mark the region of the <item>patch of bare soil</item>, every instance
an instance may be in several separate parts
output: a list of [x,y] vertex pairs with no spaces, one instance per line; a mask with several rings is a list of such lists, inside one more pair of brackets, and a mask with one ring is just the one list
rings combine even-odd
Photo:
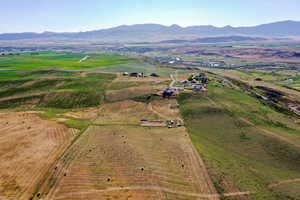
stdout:
[[69,129],[64,126],[51,121],[42,120],[33,112],[21,112],[19,113],[2,113],[0,116],[0,156],[1,160],[0,165],[0,193],[1,199],[9,199],[13,200],[20,199],[29,199],[31,195],[34,191],[38,183],[43,177],[47,171],[60,156],[71,142],[78,132],[73,129]]
[[164,121],[155,121],[141,120],[141,126],[150,127],[166,127],[167,125],[168,124]]

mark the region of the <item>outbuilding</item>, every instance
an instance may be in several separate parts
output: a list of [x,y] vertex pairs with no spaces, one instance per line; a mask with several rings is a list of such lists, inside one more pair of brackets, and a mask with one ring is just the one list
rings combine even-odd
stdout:
[[207,90],[204,86],[198,85],[197,85],[193,87],[193,91],[200,92],[206,92]]
[[159,77],[159,75],[155,73],[151,73],[150,76],[155,77]]
[[131,74],[130,72],[130,77],[140,77],[141,75],[141,73],[137,72],[132,72]]
[[263,81],[263,79],[261,78],[256,78],[253,80],[258,81]]

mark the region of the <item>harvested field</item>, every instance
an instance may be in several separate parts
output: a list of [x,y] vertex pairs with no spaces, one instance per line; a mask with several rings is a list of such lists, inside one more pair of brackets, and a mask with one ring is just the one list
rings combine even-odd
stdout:
[[[95,126],[90,127],[68,151],[57,165],[57,170],[53,170],[51,174],[48,178],[41,186],[39,192],[41,199],[66,199],[79,200],[87,199],[91,200],[96,199],[178,199],[218,199],[218,196],[210,180],[203,162],[195,150],[184,127],[173,129],[168,129],[164,127],[143,127],[138,124],[141,119],[156,120],[162,119],[146,107],[146,104],[130,101],[125,101],[116,103],[104,105],[100,108],[100,114],[98,118],[95,122]],[[170,105],[167,100],[163,100],[166,106]]]
[[104,125],[108,124],[111,125],[117,124],[117,125],[121,124],[130,125],[139,125],[141,120],[145,119],[150,121],[162,120],[162,118],[155,113],[152,112],[147,109],[147,105],[143,103],[142,103],[129,100],[128,101],[124,101],[110,104],[103,105],[100,109],[99,116],[97,120],[95,120],[95,123],[100,125]]
[[132,87],[119,90],[108,90],[106,93],[106,100],[110,102],[121,101],[119,100],[124,100],[140,96],[156,93],[164,89],[165,89],[166,86],[162,85],[153,85],[147,86],[148,85],[144,86]]
[[162,117],[169,120],[181,119],[179,110],[178,109],[178,104],[176,100],[175,99],[171,99],[166,102],[166,101],[159,100],[155,100],[151,102],[151,108],[154,112],[158,112],[159,114],[163,114],[163,116]]
[[13,200],[18,199],[29,199],[31,195],[34,191],[38,183],[45,175],[48,169],[53,166],[53,165],[70,144],[72,140],[77,134],[77,129],[69,129],[64,126],[51,121],[42,120],[33,113],[27,112],[21,112],[19,113],[2,113],[0,116],[0,155],[1,159],[0,166],[0,195],[1,199],[9,199]]

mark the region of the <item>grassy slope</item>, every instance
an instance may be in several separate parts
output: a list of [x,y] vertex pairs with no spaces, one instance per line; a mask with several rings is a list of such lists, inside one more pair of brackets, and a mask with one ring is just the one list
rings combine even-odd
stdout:
[[258,193],[252,195],[252,199],[289,199],[285,196],[295,196],[284,190],[272,190],[267,188],[268,184],[281,180],[296,178],[300,178],[300,150],[278,139],[264,135],[262,130],[246,123],[240,119],[241,117],[258,126],[289,138],[293,138],[294,141],[300,143],[300,129],[289,118],[263,105],[255,99],[245,94],[241,91],[216,86],[210,86],[208,95],[198,94],[194,95],[182,94],[179,98],[182,114],[193,141],[198,150],[204,157],[208,164],[216,186],[220,192],[226,191],[236,187],[243,191],[257,191]]
[[[262,71],[264,70],[258,70],[252,69],[254,70],[226,70],[226,72],[237,76],[244,80],[248,81],[253,80],[256,78],[261,78],[266,82],[268,82],[277,85],[291,88],[300,90],[300,77],[299,72],[290,70],[266,71],[268,70]],[[223,70],[218,70],[221,71]]]
[[[115,76],[110,74],[90,73],[83,75],[78,72],[63,72],[52,70],[45,70],[41,71],[35,71],[18,74],[9,74],[10,80],[1,80],[0,83],[1,88],[0,90],[1,108],[17,106],[27,100],[31,99],[37,99],[37,104],[44,107],[63,108],[75,108],[93,106],[99,105],[104,99],[104,93],[106,86]],[[15,100],[7,100],[4,98],[12,98]]]
[[[0,56],[0,94],[1,108],[14,107],[31,101],[34,104],[46,107],[63,108],[73,108],[93,106],[99,105],[104,99],[104,91],[108,82],[114,78],[114,75],[102,74],[98,72],[105,71],[113,72],[118,71],[137,71],[152,72],[157,70],[154,66],[143,64],[136,60],[131,58],[121,56],[109,55],[88,55],[91,57],[80,63],[79,61],[87,55],[79,54],[72,54],[48,51],[43,51],[36,55],[32,55],[29,53],[23,53],[16,55],[4,56]],[[84,76],[79,72],[73,71],[56,71],[56,69],[63,69],[72,70],[74,69],[87,70]],[[10,98],[15,100],[6,100]],[[54,70],[46,70],[50,68]],[[167,73],[167,71],[161,71]]]
[[[17,110],[39,110],[43,111],[40,115],[44,118],[51,119],[64,118],[63,114],[74,108],[81,108],[101,105],[104,99],[106,89],[114,90],[143,85],[139,83],[130,83],[132,82],[109,84],[115,77],[114,75],[100,73],[104,71],[109,72],[120,72],[125,71],[132,72],[136,71],[148,73],[152,72],[156,72],[162,75],[168,75],[171,71],[167,69],[160,69],[151,65],[141,63],[137,60],[121,56],[99,55],[93,55],[89,54],[89,58],[83,62],[79,63],[78,61],[86,56],[81,54],[71,54],[49,51],[42,51],[37,55],[32,55],[28,52],[10,56],[0,56],[0,108],[17,108]],[[83,130],[90,124],[86,120],[70,119],[63,122],[69,126]],[[86,72],[73,71],[73,69],[78,69]],[[59,69],[67,69],[65,72]]]

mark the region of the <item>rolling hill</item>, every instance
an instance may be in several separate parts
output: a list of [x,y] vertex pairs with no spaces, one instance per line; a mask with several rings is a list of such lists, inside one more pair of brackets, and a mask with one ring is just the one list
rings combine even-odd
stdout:
[[22,40],[49,41],[90,41],[113,42],[155,42],[165,40],[188,40],[206,37],[237,36],[244,36],[273,38],[288,37],[300,37],[300,22],[296,21],[282,21],[280,22],[270,23],[256,26],[240,27],[224,26],[226,27],[217,27],[209,25],[201,26],[182,27],[177,25],[167,26],[156,24],[147,24],[125,25],[112,28],[85,32],[65,33],[46,32],[42,33],[10,33],[0,34],[0,41]]

